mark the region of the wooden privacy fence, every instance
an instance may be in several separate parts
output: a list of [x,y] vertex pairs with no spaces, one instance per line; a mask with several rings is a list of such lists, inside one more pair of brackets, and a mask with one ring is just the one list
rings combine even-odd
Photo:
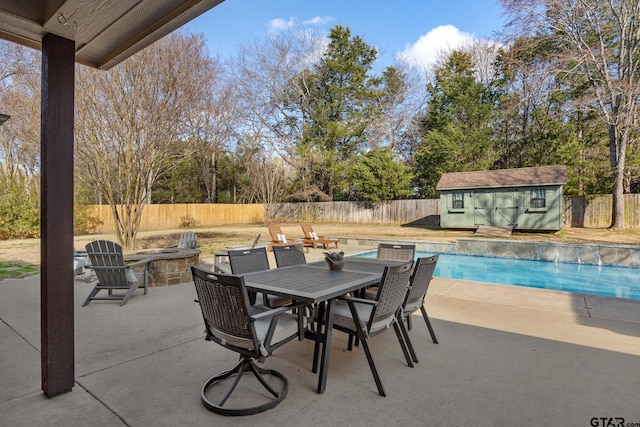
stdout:
[[270,207],[269,218],[275,221],[286,222],[334,222],[357,223],[394,224],[439,225],[439,199],[413,199],[411,200],[398,200],[374,204],[367,202],[340,202],[290,203],[274,204]]
[[[576,227],[599,228],[605,228],[611,225],[612,205],[612,195],[604,195],[586,199],[585,197],[571,196],[565,196],[564,200],[565,218],[567,226]],[[640,228],[640,194],[624,194],[625,216],[625,226],[628,228]]]
[[[235,205],[231,204],[193,204],[145,205],[142,217],[141,230],[159,230],[163,229],[199,226],[215,226],[227,224],[252,224],[270,222],[328,222],[394,224],[405,224],[439,226],[439,199],[416,199],[390,201],[375,205],[367,202],[327,202]],[[605,228],[611,224],[612,196],[606,195],[587,199],[583,197],[564,196],[564,207],[566,226],[572,227]],[[627,228],[640,228],[640,194],[625,194],[625,224]],[[111,232],[115,231],[110,207],[106,205],[90,206],[92,215],[103,222],[101,232]]]
[[[159,230],[171,228],[187,228],[197,226],[214,226],[228,224],[241,224],[264,223],[265,206],[261,204],[165,204],[159,205],[145,205],[143,210],[140,229],[142,231]],[[102,221],[101,232],[116,232],[110,205],[92,205],[89,213]]]
[[[267,216],[270,221],[287,222],[302,222],[306,221],[321,222],[369,223],[392,224],[407,224],[437,226],[440,224],[439,199],[417,199],[415,200],[399,200],[387,202],[377,205],[364,202],[285,203],[271,205]],[[612,195],[604,195],[588,199],[576,196],[564,196],[564,203],[565,223],[567,227],[605,228],[611,224],[612,204]],[[630,228],[640,228],[640,194],[625,194],[624,198],[625,202],[625,227]]]

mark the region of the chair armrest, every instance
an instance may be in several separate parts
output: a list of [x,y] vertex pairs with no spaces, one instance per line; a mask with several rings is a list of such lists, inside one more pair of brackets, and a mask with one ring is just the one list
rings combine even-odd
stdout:
[[105,269],[113,270],[117,270],[119,269],[124,270],[128,268],[129,267],[128,265],[120,266],[101,266],[85,265],[84,267],[88,269],[97,270],[107,270]]
[[154,260],[153,257],[148,257],[132,263],[127,264],[126,267],[133,267],[141,265],[144,265],[148,264]]
[[307,303],[297,303],[293,304],[290,304],[272,309],[249,316],[254,321],[279,315],[289,311],[296,308],[304,307]]
[[364,304],[373,305],[377,305],[379,301],[367,299],[354,297],[348,297],[342,296],[337,298],[337,299],[346,301],[351,302]]

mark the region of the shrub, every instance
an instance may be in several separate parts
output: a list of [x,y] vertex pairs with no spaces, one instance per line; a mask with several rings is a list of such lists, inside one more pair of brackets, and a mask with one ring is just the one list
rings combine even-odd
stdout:
[[15,238],[30,238],[39,237],[40,233],[40,217],[39,186],[37,180],[28,178],[23,176],[2,176],[0,179],[0,187],[5,189],[0,195],[0,238],[4,239]]
[[198,225],[198,224],[197,220],[190,215],[185,215],[180,217],[180,221],[179,226],[181,228],[191,228]]
[[98,216],[94,214],[89,206],[91,202],[86,190],[83,189],[83,187],[77,186],[74,191],[74,232],[77,234],[89,234],[98,232],[100,228],[104,223]]

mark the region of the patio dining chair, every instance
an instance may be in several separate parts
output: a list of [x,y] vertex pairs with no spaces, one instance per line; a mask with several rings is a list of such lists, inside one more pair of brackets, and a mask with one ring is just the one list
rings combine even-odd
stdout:
[[[291,313],[292,306],[269,309],[259,306],[251,306],[243,277],[211,272],[192,265],[191,268],[199,305],[201,309],[205,326],[206,340],[214,342],[240,355],[240,362],[233,368],[215,375],[207,380],[201,390],[201,401],[208,410],[222,415],[231,416],[252,415],[271,409],[283,401],[288,391],[288,381],[285,375],[275,370],[259,367],[254,361],[261,363],[276,349],[297,337],[301,336],[302,330],[299,326],[297,316]],[[237,387],[244,374],[250,371],[269,394],[246,387]],[[255,406],[246,406],[246,401],[257,402]],[[234,390],[239,392],[233,397]],[[237,397],[239,393],[244,395]]]
[[218,252],[213,252],[214,258],[214,271],[216,272],[229,274],[231,273],[228,255],[228,250],[247,249],[251,249],[255,248],[259,241],[261,235],[257,234],[253,241],[249,244],[239,244],[227,245],[225,248]]
[[[416,248],[414,244],[401,244],[379,243],[378,246],[376,256],[377,259],[395,260],[402,261],[409,261],[414,259]],[[370,299],[374,298],[377,292],[377,284],[371,286],[364,291],[363,296]],[[358,339],[356,337],[356,343],[358,343]]]
[[273,249],[274,255],[276,262],[278,268],[289,266],[297,265],[306,263],[306,258],[304,254],[303,249],[301,245],[288,245],[286,246],[274,246]]
[[397,244],[379,243],[378,245],[376,258],[381,259],[395,260],[406,261],[413,260],[415,256],[416,249],[415,244]]
[[[258,248],[239,250],[229,250],[228,255],[231,271],[235,275],[242,275],[242,274],[268,270],[270,269],[266,248],[260,247]],[[271,307],[277,307],[291,303],[290,299],[274,295],[264,294],[259,292],[252,296],[252,301],[260,301],[264,306]]]
[[[413,262],[411,261],[403,265],[392,267],[386,266],[375,300],[373,300],[344,296],[339,298],[334,309],[334,329],[347,333],[352,337],[356,337],[361,342],[380,395],[387,396],[370,351],[368,342],[370,337],[377,335],[393,327],[408,366],[414,367],[411,355],[414,351],[399,315],[403,301],[406,295]],[[347,349],[352,350],[351,339]],[[314,360],[317,356],[318,346],[316,346]]]
[[412,329],[412,324],[411,315],[419,309],[421,312],[432,339],[433,343],[438,344],[438,342],[425,308],[425,298],[438,260],[439,254],[429,257],[419,258],[416,260],[414,269],[409,282],[409,288],[404,302],[403,303],[401,317],[406,322],[408,331]]
[[[122,252],[122,247],[117,243],[105,240],[97,240],[87,244],[85,248],[90,264],[83,267],[94,271],[97,279],[97,283],[81,306],[86,306],[93,300],[121,300],[121,306],[125,305],[137,289],[143,288],[145,296],[148,292],[148,271],[153,258],[145,258],[136,262],[125,265]],[[135,273],[132,268],[143,266],[143,272]],[[99,291],[107,291],[108,296],[98,296]],[[124,294],[114,294],[115,290],[127,290]]]

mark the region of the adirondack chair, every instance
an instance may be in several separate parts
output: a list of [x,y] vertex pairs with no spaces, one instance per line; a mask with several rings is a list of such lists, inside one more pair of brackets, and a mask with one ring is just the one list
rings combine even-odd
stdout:
[[[124,263],[121,246],[117,243],[105,240],[99,240],[88,243],[85,247],[90,264],[84,267],[94,270],[97,278],[97,283],[82,305],[87,306],[92,300],[121,300],[121,306],[125,305],[138,288],[143,288],[145,296],[148,292],[148,270],[154,258],[148,258],[126,265]],[[142,273],[134,273],[132,267],[145,266]],[[108,296],[96,296],[102,290],[107,291]],[[123,293],[114,294],[113,290],[127,290]]]
[[304,236],[303,245],[306,247],[311,247],[316,248],[321,247],[325,249],[329,249],[331,245],[334,245],[337,250],[339,241],[338,239],[329,239],[322,236],[318,236],[310,224],[303,224],[301,225]]
[[[271,242],[268,247],[268,251],[272,251],[274,246],[287,246],[293,244],[294,242],[287,238],[282,231],[280,227],[274,226],[268,227],[271,238]],[[309,248],[306,248],[307,253]]]
[[177,248],[182,249],[197,249],[197,236],[193,231],[189,231],[182,234],[177,245]]

